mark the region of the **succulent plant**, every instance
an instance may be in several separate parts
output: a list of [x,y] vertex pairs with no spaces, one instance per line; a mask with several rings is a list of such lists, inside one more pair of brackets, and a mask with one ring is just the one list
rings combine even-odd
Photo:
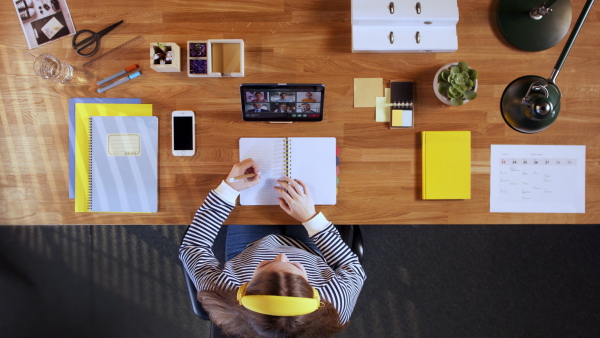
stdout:
[[477,93],[473,90],[475,86],[475,82],[478,77],[478,72],[474,69],[470,68],[467,63],[461,61],[456,65],[452,66],[448,69],[443,70],[438,77],[438,87],[437,89],[440,94],[449,99],[452,105],[462,105],[465,100],[473,100],[477,97]]

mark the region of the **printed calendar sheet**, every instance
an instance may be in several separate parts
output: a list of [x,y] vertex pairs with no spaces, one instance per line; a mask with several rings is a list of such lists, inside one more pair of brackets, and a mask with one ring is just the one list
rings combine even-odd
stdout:
[[552,213],[585,213],[585,146],[549,145],[491,145],[490,212]]

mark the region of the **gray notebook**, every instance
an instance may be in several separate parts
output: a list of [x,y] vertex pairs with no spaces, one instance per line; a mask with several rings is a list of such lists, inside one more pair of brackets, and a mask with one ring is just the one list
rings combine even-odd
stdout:
[[158,118],[154,116],[95,116],[91,118],[90,175],[90,193],[89,208],[91,212],[156,212],[158,208]]

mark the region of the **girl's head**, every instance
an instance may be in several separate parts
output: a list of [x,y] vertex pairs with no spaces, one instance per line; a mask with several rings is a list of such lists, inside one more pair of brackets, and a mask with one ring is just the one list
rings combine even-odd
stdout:
[[[259,278],[257,282],[251,282],[243,284],[239,289],[237,293],[237,298],[239,305],[256,313],[273,316],[299,316],[308,314],[313,312],[325,305],[320,300],[320,296],[317,290],[310,286],[306,280],[301,280],[299,275],[277,271],[275,272],[266,272]],[[296,286],[293,289],[289,286]],[[250,292],[246,291],[250,287]],[[266,284],[267,288],[263,288]]]
[[[260,262],[257,266],[250,282],[244,284],[238,289],[237,298],[239,304],[252,311],[273,316],[292,316],[308,314],[316,310],[322,305],[318,291],[310,286],[305,268],[301,263],[295,262],[291,262],[285,254],[281,253],[272,260]],[[278,276],[277,281],[269,282],[274,276]],[[268,289],[261,288],[261,285],[270,285]],[[294,289],[290,289],[289,286],[294,286]]]
[[[205,309],[209,314],[212,321],[223,329],[227,334],[237,336],[288,337],[310,337],[321,336],[328,337],[344,329],[346,325],[341,324],[338,312],[331,303],[322,299],[318,308],[314,311],[303,315],[285,316],[266,315],[251,310],[239,304],[237,297],[239,289],[229,290],[202,291],[198,294],[198,298],[202,303]],[[272,261],[264,261],[259,263],[250,282],[245,286],[245,296],[258,295],[269,295],[289,297],[299,297],[312,299],[315,295],[314,290],[307,280],[307,272],[301,264],[290,262],[284,254],[280,254]]]

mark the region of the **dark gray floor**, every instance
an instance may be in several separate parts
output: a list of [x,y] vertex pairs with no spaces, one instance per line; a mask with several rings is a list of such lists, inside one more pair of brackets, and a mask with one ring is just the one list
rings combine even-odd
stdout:
[[[405,226],[362,226],[365,243],[364,265],[368,278],[351,320],[351,326],[339,337],[600,337],[600,227],[575,225]],[[0,226],[0,337],[208,337],[209,324],[193,316],[177,256],[177,248],[187,226]]]

